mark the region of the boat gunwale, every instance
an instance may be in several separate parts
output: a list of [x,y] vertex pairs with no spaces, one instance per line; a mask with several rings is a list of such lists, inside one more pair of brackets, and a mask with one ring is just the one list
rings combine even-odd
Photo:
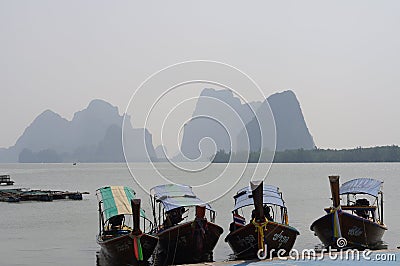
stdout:
[[[380,227],[382,229],[387,230],[389,229],[385,226],[387,225],[376,223],[378,222],[374,222],[368,219],[366,219],[357,215],[352,214],[347,212],[341,212],[341,214],[349,216],[352,218],[365,222],[366,222],[374,226]],[[317,222],[327,217],[328,216],[333,215],[333,213],[328,213],[314,221],[310,226],[310,230],[313,231],[314,231],[313,228]]]
[[[114,241],[120,240],[124,238],[128,237],[132,239],[132,236],[135,236],[131,233],[133,232],[130,232],[128,233],[105,240],[103,240],[101,239],[101,235],[97,235],[97,239],[96,237],[97,242],[99,245],[106,244],[107,244]],[[157,239],[158,242],[158,237],[154,235],[146,233],[142,233],[142,235],[145,235],[152,238]]]
[[[169,233],[174,230],[176,230],[179,226],[179,228],[189,226],[191,226],[194,221],[195,223],[195,220],[191,220],[193,221],[188,221],[183,223],[172,226],[166,229],[159,232],[155,233],[156,236],[161,237],[159,236],[165,233]],[[215,223],[212,222],[207,220],[207,225],[215,226],[213,227],[220,229],[219,231],[221,231],[220,236],[223,232],[223,228]]]
[[[293,231],[297,234],[295,235],[300,235],[300,233],[295,227],[288,225],[273,221],[268,221],[268,224],[272,224],[271,223],[278,227],[281,227],[292,230]],[[241,231],[246,229],[249,226],[253,224],[249,223],[245,225],[244,226],[239,228],[232,232],[229,232],[227,236],[225,237],[224,241],[227,242],[228,242],[227,238],[231,236],[231,235],[235,233],[235,234]]]

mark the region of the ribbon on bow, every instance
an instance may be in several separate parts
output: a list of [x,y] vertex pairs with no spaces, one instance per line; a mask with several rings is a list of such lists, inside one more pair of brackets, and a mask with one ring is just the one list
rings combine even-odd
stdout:
[[258,249],[262,249],[265,253],[264,235],[264,231],[268,230],[267,229],[268,220],[265,218],[264,222],[257,222],[254,217],[253,221],[252,219],[252,224],[256,227],[255,232],[259,233],[258,234]]
[[143,255],[141,241],[140,242],[141,235],[136,235],[138,236],[133,236],[134,252],[135,256],[137,261],[143,261]]

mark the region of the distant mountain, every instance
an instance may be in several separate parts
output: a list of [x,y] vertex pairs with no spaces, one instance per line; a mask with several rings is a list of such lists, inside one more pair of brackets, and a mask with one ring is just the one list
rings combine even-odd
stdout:
[[102,100],[92,100],[89,104],[87,108],[81,111],[76,112],[71,122],[72,137],[72,141],[76,146],[89,145],[96,145],[106,137],[106,134],[110,127],[110,126],[114,125],[119,127],[123,126],[122,125],[123,116],[119,116],[119,112],[117,107],[113,106],[107,102]]
[[[197,158],[201,155],[203,160],[209,159],[216,151],[221,150],[237,152],[250,151],[259,151],[261,148],[271,150],[275,148],[279,151],[290,149],[313,149],[315,145],[312,137],[307,127],[298,101],[295,95],[292,91],[286,91],[274,94],[269,97],[263,102],[242,103],[239,98],[234,96],[230,90],[224,90],[204,89],[199,98],[191,120],[185,125],[181,147],[183,155],[191,159]],[[261,127],[263,134],[263,147],[261,147]],[[215,145],[211,142],[207,142],[207,138],[213,139]],[[254,117],[256,112],[258,120]],[[276,144],[275,141],[275,131],[276,133]],[[204,143],[200,143],[203,138]]]
[[[239,98],[234,96],[230,90],[216,90],[207,88],[202,91],[197,103],[191,120],[185,125],[182,139],[181,148],[183,155],[190,159],[208,160],[218,150],[227,150],[236,149],[238,144],[237,136],[241,129],[254,117],[254,113],[262,103],[260,102],[242,103]],[[212,139],[216,146],[209,140],[206,138]]]
[[[274,135],[276,130],[276,151],[299,149],[313,149],[315,145],[304,119],[298,100],[292,91],[273,94],[263,102],[255,102],[245,103],[228,90],[203,89],[196,105],[192,118],[184,127],[181,148],[183,155],[192,160],[200,158],[200,161],[207,161],[219,150],[231,151],[240,153],[250,147],[250,151],[256,152],[262,149],[273,149],[275,145]],[[13,162],[121,162],[125,160],[124,152],[129,161],[140,161],[157,160],[157,156],[162,161],[166,160],[161,146],[157,147],[157,155],[153,146],[152,137],[147,129],[133,128],[130,123],[130,118],[126,119],[126,129],[124,133],[124,149],[122,145],[122,127],[123,116],[119,114],[118,108],[102,100],[92,100],[85,109],[75,113],[73,119],[69,121],[49,109],[37,116],[34,120],[25,130],[13,146],[7,149],[0,147],[0,163]],[[263,130],[263,144],[261,144],[260,124]],[[176,155],[177,160],[185,159],[180,155]],[[255,120],[255,112],[259,120]]]
[[[309,150],[314,149],[315,144],[306,124],[299,102],[293,91],[288,90],[280,93],[273,94],[267,98],[263,105],[269,104],[275,121],[276,131],[276,150],[279,151],[299,149]],[[254,117],[246,126],[246,130],[249,135],[250,141],[250,151],[255,152],[265,148],[270,149],[272,148],[265,145],[261,146],[261,142],[260,129]],[[265,105],[264,108],[259,108],[258,117],[261,118],[268,116],[264,113],[267,108]],[[268,143],[268,140],[263,139],[264,143]]]
[[[155,151],[157,158],[158,162],[165,162],[169,161],[167,154],[168,154],[168,151],[166,147],[162,145],[160,145],[156,147]],[[173,160],[173,156],[171,159]]]
[[[156,147],[155,151],[157,158],[162,159],[166,159],[167,157],[166,153],[167,153],[166,147],[162,145],[160,145]],[[165,153],[164,151],[165,149]]]
[[46,110],[34,119],[34,121],[27,127],[23,133],[19,138],[14,146],[14,147],[18,152],[25,148],[34,151],[39,151],[44,149],[65,150],[73,149],[72,145],[71,136],[71,129],[69,126],[70,122],[59,115],[50,110]]
[[[69,162],[73,161],[86,162],[120,162],[124,161],[124,157],[122,148],[121,129],[123,116],[119,115],[118,108],[102,100],[94,100],[89,103],[87,108],[81,111],[75,113],[73,119],[69,121],[50,110],[46,110],[35,119],[25,130],[14,146],[7,149],[0,149],[0,162]],[[156,157],[151,141],[151,136],[147,130],[139,129],[133,129],[129,123],[127,132],[127,137],[138,140],[134,153],[135,156],[129,157],[139,161],[148,161],[144,146],[146,146],[152,159]],[[143,140],[143,134],[147,136],[145,145],[139,140]]]

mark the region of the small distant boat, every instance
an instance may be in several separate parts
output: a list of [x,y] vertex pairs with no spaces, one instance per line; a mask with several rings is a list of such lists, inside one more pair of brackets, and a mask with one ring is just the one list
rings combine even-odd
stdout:
[[7,185],[5,186],[13,185],[15,183],[12,179],[11,181],[10,175],[0,175],[0,185]]
[[73,167],[74,166],[78,164],[75,162],[72,163]]
[[[145,265],[151,256],[156,246],[158,241],[157,237],[147,234],[146,231],[152,231],[152,223],[146,217],[144,212],[140,207],[140,199],[135,199],[135,192],[130,188],[122,186],[109,186],[98,189],[96,192],[99,206],[99,233],[97,237],[97,242],[101,247],[99,260],[106,265]],[[141,218],[143,222],[142,227],[140,223]]]
[[[333,203],[333,207],[325,208],[327,214],[314,222],[310,228],[326,247],[330,246],[334,248],[378,249],[386,247],[382,239],[384,233],[387,229],[383,222],[383,197],[382,186],[383,182],[375,179],[367,178],[360,178],[351,180],[345,183],[339,188],[339,176],[330,176],[329,179]],[[346,205],[340,205],[340,195],[346,196]],[[372,205],[367,197],[371,197],[373,201]]]
[[[250,187],[246,187],[238,191],[234,197],[235,203],[233,211],[233,221],[230,226],[230,232],[225,239],[233,250],[236,259],[251,259],[258,258],[258,256],[267,258],[275,255],[280,249],[286,252],[279,255],[288,255],[294,244],[299,233],[296,228],[289,226],[287,208],[278,187],[270,185],[264,185],[263,182],[252,182]],[[246,220],[243,213],[243,209],[251,206],[255,207],[251,214],[251,218],[250,222],[246,224]]]
[[[194,194],[191,187],[186,185],[170,184],[153,187],[150,191],[153,211],[155,228],[154,235],[159,238],[159,245],[156,250],[156,254],[155,265],[183,264],[205,262],[213,262],[213,251],[223,230],[221,227],[215,224],[215,212],[210,205],[204,202]],[[188,218],[190,212],[194,212],[194,218]],[[210,221],[206,217],[206,211],[208,211]]]

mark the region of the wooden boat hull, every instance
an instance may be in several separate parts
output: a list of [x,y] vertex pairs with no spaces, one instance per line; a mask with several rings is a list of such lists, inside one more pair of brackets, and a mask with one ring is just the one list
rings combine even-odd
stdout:
[[[382,242],[383,233],[388,229],[386,227],[369,220],[342,211],[338,213],[339,222],[342,236],[347,240],[347,245],[342,248],[373,249],[379,249]],[[326,247],[341,248],[337,246],[336,239],[333,234],[334,217],[334,213],[330,213],[315,221],[310,227],[310,228]]]
[[220,236],[223,232],[222,228],[215,224],[202,219],[200,224],[195,221],[184,223],[167,229],[158,233],[159,243],[156,254],[155,265],[184,264],[188,263],[209,262],[213,261],[213,250],[217,243]]
[[100,265],[104,266],[105,265],[113,266],[114,265],[147,265],[149,259],[153,253],[158,241],[156,237],[146,234],[142,234],[140,238],[140,242],[142,247],[143,261],[139,262],[135,257],[133,236],[131,234],[127,234],[119,236],[106,240],[98,239],[97,243],[101,246],[100,255]]
[[[228,234],[225,240],[230,246],[233,251],[236,258],[239,259],[252,259],[257,258],[258,246],[258,234],[254,225],[251,223]],[[271,250],[274,249],[274,253],[281,249],[286,251],[283,255],[288,255],[294,244],[299,232],[295,228],[282,224],[274,222],[268,222],[264,235],[267,246],[267,257],[269,257]]]

